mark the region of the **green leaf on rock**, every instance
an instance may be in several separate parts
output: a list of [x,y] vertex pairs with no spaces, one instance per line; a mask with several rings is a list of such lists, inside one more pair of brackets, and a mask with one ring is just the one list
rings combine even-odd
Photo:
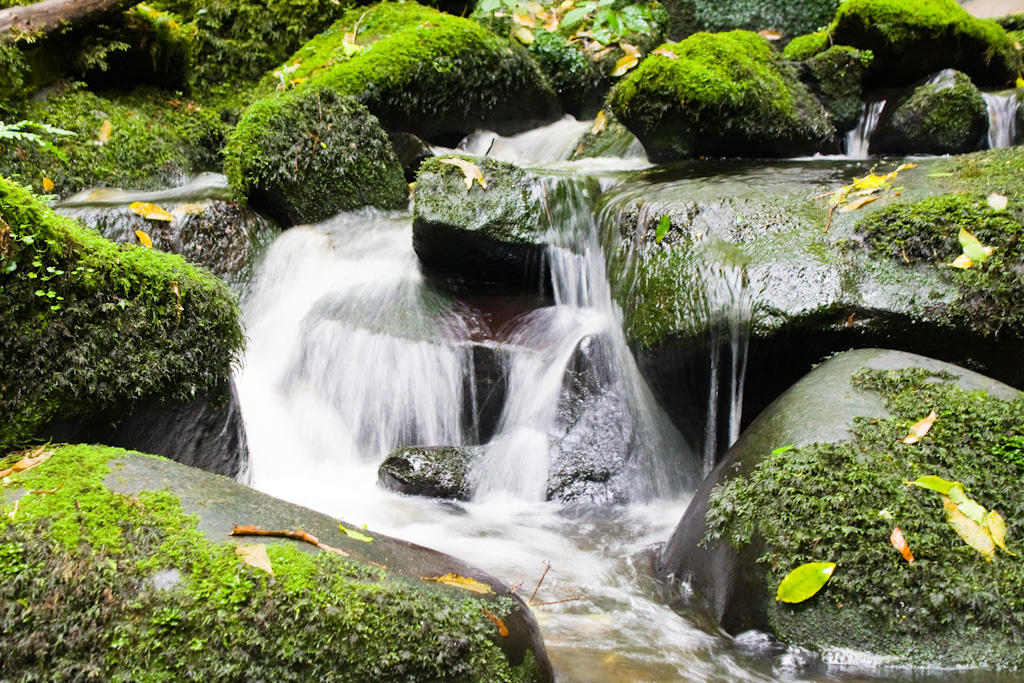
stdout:
[[984,556],[990,562],[995,550],[995,543],[987,528],[974,521],[961,512],[958,505],[946,496],[942,496],[943,505],[946,513],[946,520],[966,543]]
[[365,542],[372,542],[373,538],[367,535],[357,531],[349,529],[345,527],[341,524],[339,524],[340,530],[348,536],[353,539]]
[[1005,522],[1000,514],[992,510],[986,517],[986,525],[994,542],[998,547],[1012,556],[1016,556],[1016,554],[1008,550],[1005,541],[1006,529]]
[[670,229],[670,217],[665,214],[660,220],[656,229],[655,238],[656,243],[660,243]]
[[815,562],[801,565],[790,572],[780,583],[777,593],[777,601],[792,603],[803,602],[816,594],[830,578],[837,564],[828,562]]
[[975,263],[980,263],[987,259],[989,254],[976,237],[965,229],[961,227],[958,238],[963,248],[963,252]]
[[953,482],[944,480],[937,476],[933,475],[925,475],[912,482],[903,482],[907,485],[913,485],[940,493],[944,495],[948,495],[951,489],[955,487],[962,489],[962,485],[958,482]]

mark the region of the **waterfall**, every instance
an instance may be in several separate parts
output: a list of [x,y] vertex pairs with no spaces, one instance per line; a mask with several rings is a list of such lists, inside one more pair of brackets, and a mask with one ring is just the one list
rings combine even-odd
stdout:
[[1012,147],[1015,143],[1016,135],[1016,120],[1020,102],[1016,91],[1011,91],[1007,93],[982,93],[988,111],[989,125],[987,140],[988,147],[992,149]]
[[885,99],[864,103],[861,116],[856,127],[847,133],[847,156],[855,158],[866,158],[869,153],[869,140],[877,125],[886,103]]
[[525,159],[537,162],[558,161],[567,159],[576,147],[582,135],[590,129],[592,122],[586,121],[579,121],[567,114],[560,120],[542,127],[512,136],[502,136],[489,131],[479,131],[469,136],[459,144],[459,150],[478,156],[489,156],[508,161],[517,161]]

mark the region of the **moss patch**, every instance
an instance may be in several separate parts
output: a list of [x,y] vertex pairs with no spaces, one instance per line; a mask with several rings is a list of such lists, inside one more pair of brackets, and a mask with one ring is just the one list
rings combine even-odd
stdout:
[[53,415],[67,416],[107,409],[141,397],[185,401],[229,378],[232,363],[244,344],[235,298],[224,283],[180,257],[137,246],[112,244],[78,222],[55,215],[24,189],[11,182],[0,179],[0,309],[0,412],[5,416],[0,428],[0,448],[9,448],[31,436],[34,430]]
[[[530,678],[529,662],[513,670],[491,640],[495,630],[478,601],[389,578],[386,572],[328,552],[307,553],[290,544],[267,544],[275,577],[243,564],[230,545],[212,542],[196,529],[197,518],[185,515],[177,498],[166,491],[144,491],[133,497],[111,491],[102,482],[126,451],[89,446],[59,447],[47,462],[15,477],[20,487],[9,487],[0,518],[0,620],[5,636],[0,641],[5,670],[25,680],[79,680],[88,676],[107,680],[330,681],[519,681]],[[22,492],[14,519],[12,497]],[[56,489],[54,494],[26,493]]]
[[[881,394],[892,416],[857,420],[851,442],[782,449],[764,458],[746,477],[733,478],[712,491],[707,518],[709,538],[720,538],[740,549],[756,537],[767,545],[759,561],[765,567],[767,588],[771,595],[786,572],[807,561],[834,561],[839,565],[829,583],[813,599],[795,606],[769,603],[769,617],[780,638],[788,642],[860,649],[946,665],[1013,667],[1020,662],[1014,646],[1024,634],[1024,559],[1000,552],[990,563],[963,542],[946,522],[938,494],[902,483],[929,474],[962,482],[972,498],[1006,518],[1010,548],[1019,553],[1024,522],[1020,437],[1024,424],[1024,400],[1002,401],[981,392],[966,392],[951,382],[952,376],[913,369],[897,371],[862,371],[852,378],[855,385]],[[916,445],[901,444],[911,425],[933,409],[939,414],[931,432]],[[917,560],[909,566],[887,540],[894,525],[899,525]]]

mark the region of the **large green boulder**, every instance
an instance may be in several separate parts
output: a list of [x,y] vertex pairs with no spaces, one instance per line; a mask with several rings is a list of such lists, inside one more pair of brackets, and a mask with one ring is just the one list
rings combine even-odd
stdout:
[[497,36],[470,20],[450,16],[412,2],[384,2],[365,8],[354,9],[300,49],[260,83],[262,93],[281,88],[323,86],[355,98],[376,116],[387,131],[406,131],[431,141],[454,146],[461,138],[481,127],[508,134],[558,117],[556,96],[525,49],[520,44]]
[[[656,560],[656,575],[671,582],[684,582],[699,603],[732,634],[758,628],[786,643],[824,653],[855,650],[883,656],[896,665],[1013,668],[1019,664],[1018,642],[1024,634],[1024,564],[1020,559],[1024,493],[1019,472],[1024,460],[1024,400],[1016,389],[954,365],[895,351],[867,349],[840,354],[821,364],[760,414],[698,490],[673,535]],[[962,484],[966,496],[1005,519],[1007,548],[984,553],[967,544],[948,516],[940,493],[908,484],[927,475]],[[835,562],[833,575],[818,593],[796,604],[775,599],[781,581],[792,570],[809,562]],[[911,426],[932,414],[932,428],[915,443],[909,437]],[[897,527],[915,559],[909,564],[890,540]]]
[[134,401],[186,402],[227,382],[244,343],[235,297],[223,282],[178,256],[135,245],[111,243],[73,220],[56,215],[29,192],[11,181],[0,180],[0,306],[5,313],[0,319],[0,406],[4,418],[0,428],[0,449],[9,449],[30,439],[43,424],[56,417],[73,417],[118,408],[129,413]]
[[801,80],[807,84],[811,92],[824,106],[837,133],[844,133],[854,128],[860,120],[863,104],[863,86],[872,57],[871,53],[846,46],[836,45],[808,59],[799,67]]
[[328,88],[318,87],[291,91],[261,99],[251,105],[231,134],[225,150],[225,172],[236,195],[272,215],[284,226],[321,221],[343,211],[361,207],[398,208],[406,204],[404,174],[388,138],[373,115],[363,105]]
[[615,116],[641,141],[651,161],[664,162],[703,156],[728,157],[792,157],[827,149],[834,144],[835,131],[821,105],[797,79],[794,72],[761,36],[741,30],[722,34],[698,33],[677,44],[662,45],[663,53],[650,56],[616,86],[609,98]]
[[[85,445],[40,449],[31,455],[50,457],[32,469],[13,475],[0,494],[0,614],[5,628],[0,647],[6,677],[17,680],[97,680],[338,681],[462,681],[542,682],[553,678],[536,622],[524,602],[497,579],[446,555],[362,528],[358,538],[345,533],[336,520],[247,488],[231,480],[139,453]],[[237,525],[293,534],[290,538],[232,534]],[[22,456],[16,454],[3,460],[4,467]],[[354,521],[343,525],[356,534]]]

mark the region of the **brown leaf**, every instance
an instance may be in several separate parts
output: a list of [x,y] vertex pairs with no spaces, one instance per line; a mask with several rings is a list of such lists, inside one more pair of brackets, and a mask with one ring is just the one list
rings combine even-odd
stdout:
[[422,580],[427,581],[442,583],[480,594],[492,593],[492,590],[490,586],[477,581],[471,577],[464,577],[454,573],[449,573],[440,577],[422,577]]
[[243,561],[248,565],[266,572],[274,577],[274,572],[272,568],[265,544],[257,544],[248,546],[240,546],[235,549],[235,553],[242,557]]
[[487,189],[487,184],[479,168],[473,163],[463,159],[457,158],[447,158],[439,160],[440,162],[456,166],[460,168],[463,172],[467,190],[471,189],[474,181],[478,182],[483,189]]
[[678,56],[670,50],[666,48],[658,48],[652,52],[652,54],[666,57],[670,59],[677,60]]
[[875,201],[880,198],[876,196],[865,196],[848,203],[841,208],[840,211],[847,212],[856,210],[867,204]]
[[758,31],[758,34],[764,38],[769,41],[776,41],[782,38],[782,34],[776,31],[766,29]]
[[6,477],[14,474],[26,471],[44,462],[52,456],[54,452],[53,450],[46,450],[44,445],[31,450],[18,452],[17,454],[26,453],[23,457],[8,468],[0,471],[0,478]]
[[913,555],[899,527],[895,527],[890,536],[890,542],[901,554],[908,563],[913,563],[914,559]]
[[483,608],[484,614],[498,627],[500,637],[508,637],[508,629],[502,620],[494,614],[490,612],[485,608]]
[[912,444],[916,443],[929,432],[937,417],[936,411],[932,410],[929,415],[911,426],[910,433],[901,443]]

